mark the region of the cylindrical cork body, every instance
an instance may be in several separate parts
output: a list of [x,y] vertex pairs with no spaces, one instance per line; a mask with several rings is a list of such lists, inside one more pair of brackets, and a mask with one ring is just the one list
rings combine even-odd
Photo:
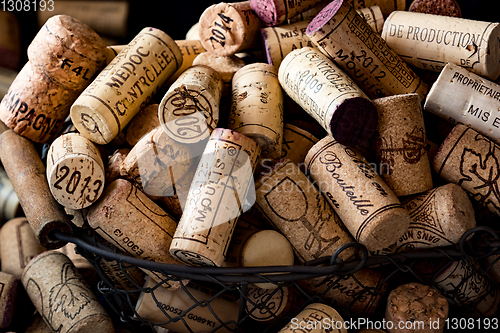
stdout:
[[221,266],[225,254],[238,217],[252,206],[254,202],[254,192],[253,171],[260,152],[260,147],[255,141],[237,132],[227,129],[217,128],[212,133],[199,163],[187,198],[186,207],[177,227],[170,249],[172,256],[185,263],[195,265]]
[[95,145],[89,140],[83,136],[77,133],[68,133],[60,136],[52,143],[48,151],[47,160],[47,179],[49,183],[50,189],[54,197],[62,206],[72,209],[82,209],[88,207],[100,197],[104,188],[105,176],[105,168],[99,151]]
[[[172,241],[172,237],[175,231],[176,224],[172,217],[154,203],[143,193],[129,182],[122,179],[118,179],[107,186],[101,198],[89,208],[87,219],[89,224],[99,235],[122,251],[137,258],[158,262],[173,264],[178,264],[167,251]],[[154,271],[146,271],[147,274],[152,276],[155,280],[160,281],[164,278],[162,274]],[[167,281],[164,285],[174,284],[178,287],[176,282]]]
[[41,245],[48,249],[58,248],[66,244],[51,237],[49,234],[52,230],[58,230],[65,234],[72,235],[72,228],[70,222],[64,211],[51,194],[47,180],[44,166],[33,143],[27,139],[9,130],[0,135],[0,155],[1,161],[18,197],[26,217],[36,236]]
[[96,283],[101,280],[96,278],[98,278],[96,270],[92,263],[91,263],[84,257],[76,252],[75,248],[75,244],[69,243],[64,246],[54,251],[56,251],[65,254],[71,261],[77,270],[84,279],[89,285],[98,284]]
[[[100,263],[100,266],[103,271],[115,286],[124,290],[136,290],[140,288],[144,285],[145,279],[147,275],[136,266],[116,261],[108,261],[103,259]],[[139,296],[130,293],[129,295],[135,298]]]
[[107,144],[117,135],[140,110],[147,105],[152,96],[173,73],[181,66],[183,59],[179,47],[169,36],[160,30],[153,28],[144,28],[113,60],[82,93],[71,107],[71,117],[75,126],[81,134],[97,144]]
[[175,73],[170,76],[164,84],[163,87],[168,87],[188,68],[193,65],[194,59],[200,54],[206,52],[205,48],[204,48],[199,40],[191,40],[187,39],[185,40],[176,40],[175,42],[179,48],[181,52],[183,61],[182,63]]
[[324,0],[307,0],[297,1],[275,0],[250,0],[250,5],[252,9],[257,15],[265,26],[273,26],[280,25],[288,19],[311,9]]
[[[303,310],[288,324],[279,331],[279,333],[293,333],[297,331],[297,326],[301,324],[307,327],[307,323],[313,323],[307,330],[308,333],[319,333],[328,331],[334,333],[346,333],[348,332],[344,324],[344,320],[340,314],[333,308],[325,304],[319,303],[311,303]],[[314,325],[317,321],[321,325]],[[328,328],[323,328],[323,326],[328,326]]]
[[279,81],[285,92],[322,126],[329,134],[345,145],[352,146],[365,142],[374,134],[377,123],[377,110],[365,94],[351,79],[348,75],[341,70],[330,60],[315,48],[303,47],[288,54],[281,64],[278,73]]
[[356,11],[366,22],[374,31],[380,34],[382,31],[384,22],[384,18],[381,10],[379,6],[375,5],[365,8],[356,9]]
[[[170,291],[148,280],[145,287],[152,288],[151,292],[141,294],[135,309],[140,317],[155,323],[170,322],[160,325],[169,330],[181,333],[210,331],[225,332],[230,332],[236,328],[234,324],[238,318],[238,304],[226,298],[224,294],[214,298],[211,294],[203,290],[194,286],[186,287],[178,291]],[[176,321],[170,321],[164,313],[165,312],[172,318],[183,318]],[[200,306],[198,302],[207,302],[207,306]],[[223,323],[227,324],[229,329],[222,327]],[[213,298],[210,302],[207,301]]]
[[160,125],[158,117],[158,112],[159,104],[154,103],[147,106],[140,110],[134,118],[133,118],[125,129],[126,133],[125,138],[130,147],[134,147],[141,138]]
[[[256,206],[271,223],[287,237],[300,261],[305,262],[325,256],[331,256],[340,246],[354,241],[338,216],[322,195],[296,164],[285,158],[275,163],[271,169],[256,180]],[[346,250],[339,256],[346,261],[353,255],[353,250]]]
[[442,70],[438,78],[432,87],[425,101],[424,109],[454,124],[459,123],[469,126],[500,144],[500,85],[479,76],[460,66],[448,63]]
[[22,272],[25,267],[31,259],[45,250],[38,241],[26,218],[22,217],[7,221],[0,229],[0,248],[1,270],[3,272],[8,273],[19,279],[21,278]]
[[462,17],[461,9],[457,1],[453,0],[415,0],[409,5],[408,10],[410,12],[416,12],[430,14],[446,16],[457,17]]
[[194,144],[199,142],[208,138],[213,130],[217,125],[219,117],[219,105],[222,95],[223,83],[221,77],[216,71],[209,67],[201,65],[198,65],[187,68],[170,87],[160,103],[158,110],[158,118],[163,129],[170,138],[178,142],[188,144]]
[[424,120],[419,96],[415,93],[385,97],[373,100],[378,112],[378,118],[377,135],[375,139],[375,148],[377,159],[381,167],[381,177],[397,196],[404,196],[419,193],[430,190],[433,186],[430,163],[427,154],[427,145]]
[[275,159],[281,157],[281,148],[283,136],[283,93],[277,75],[277,71],[273,66],[263,63],[253,63],[245,66],[236,72],[232,81],[232,92],[231,109],[228,121],[229,128],[255,140],[260,145],[261,151],[261,158],[266,158]]
[[282,153],[281,157],[289,159],[300,167],[303,172],[303,164],[305,157],[312,146],[318,142],[319,140],[314,136],[310,133],[294,125],[290,124],[285,124],[283,134]]
[[107,54],[106,45],[96,32],[85,24],[71,16],[65,15],[55,15],[48,19],[39,31],[31,43],[28,48],[28,58],[34,69],[45,74],[58,85],[65,88],[77,91],[81,91],[89,84],[90,84],[96,73],[105,67]]
[[54,251],[47,251],[32,259],[24,270],[21,281],[27,293],[37,310],[52,329],[61,333],[72,332],[101,332],[110,333],[114,332],[112,321],[91,290],[87,283],[83,279],[69,258],[64,254]]
[[49,141],[62,130],[62,126],[70,111],[70,107],[77,97],[78,93],[72,90],[67,89],[54,83],[46,75],[35,70],[29,61],[19,73],[9,88],[8,92],[3,99],[0,105],[0,120],[17,133],[35,142],[39,142],[44,143]]
[[463,259],[462,260],[454,261],[435,278],[432,285],[443,294],[447,295],[449,303],[458,306],[463,306],[464,313],[473,317],[491,317],[497,312],[500,301],[500,293],[497,286],[490,280],[486,274],[481,271],[479,266],[475,260]]
[[240,51],[257,47],[259,44],[259,30],[263,23],[252,9],[249,1],[241,1],[243,2],[228,3],[222,2],[209,6],[201,15],[199,21],[199,34],[200,42],[207,51],[221,56],[234,54]]
[[2,271],[0,274],[0,328],[7,328],[12,322],[16,307],[17,295],[18,283],[18,279],[12,275]]
[[404,208],[392,190],[387,186],[362,155],[350,148],[342,145],[330,137],[326,137],[313,146],[306,157],[305,162],[307,174],[313,179],[355,239],[367,247],[370,251],[381,249],[395,242],[407,231],[411,220],[408,212]]
[[406,6],[406,0],[347,0],[346,2],[350,4],[354,9],[359,9],[374,6],[379,6],[381,11],[386,18],[391,12],[396,11],[401,11],[405,10]]
[[368,318],[372,316],[377,309],[387,289],[387,283],[383,284],[384,277],[380,272],[367,268],[362,269],[351,275],[346,278],[331,276],[308,279],[298,281],[299,285],[307,290],[311,294],[319,296],[327,302],[338,308],[346,311],[351,315]]
[[473,129],[461,124],[457,124],[441,145],[433,160],[433,168],[437,175],[446,181],[460,185],[465,190],[469,193],[471,197],[482,205],[487,207],[493,213],[500,215],[500,200],[498,170],[497,164],[500,158],[500,147],[488,138],[482,135]]
[[498,63],[500,59],[500,49],[497,44],[500,37],[500,23],[484,22],[459,18],[404,11],[398,11],[391,14],[385,21],[382,36],[386,43],[410,65],[427,70],[439,72],[449,62],[463,67],[477,74],[495,81],[500,74]]
[[334,0],[321,11],[309,24],[306,33],[316,46],[326,55],[333,60],[349,75],[370,98],[378,98],[397,94],[418,93],[422,101],[427,93],[427,86],[410,68],[363,19],[345,0]]
[[241,68],[245,66],[245,61],[234,55],[224,56],[219,56],[210,52],[203,52],[197,56],[193,61],[193,65],[202,65],[209,66],[220,74],[223,83],[230,83],[235,73]]
[[[437,291],[432,287],[419,283],[413,283],[401,285],[391,291],[388,297],[385,315],[385,321],[393,323],[387,325],[389,333],[421,333],[425,332],[430,333],[442,333],[444,329],[448,315],[449,306],[447,300]],[[411,327],[411,326],[400,325],[401,322],[409,322],[422,323],[423,325]]]
[[0,35],[0,54],[2,55],[0,58],[0,67],[7,68],[14,70],[17,70],[21,57],[21,47],[20,26],[15,13],[3,10],[4,11],[0,11],[0,31],[4,32]]
[[6,174],[5,170],[0,168],[0,220],[4,223],[16,217],[22,216],[22,210],[18,199],[12,184]]
[[467,231],[476,226],[476,222],[473,207],[466,192],[459,186],[451,183],[430,190],[408,200],[402,200],[402,205],[407,209],[410,214],[411,220],[408,231],[393,244],[382,250],[378,251],[378,254],[387,254],[406,251],[411,251],[418,249],[446,246],[458,243],[462,235]]

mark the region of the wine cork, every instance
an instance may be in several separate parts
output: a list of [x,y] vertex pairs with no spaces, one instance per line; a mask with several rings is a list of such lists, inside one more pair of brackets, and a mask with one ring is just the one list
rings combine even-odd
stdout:
[[341,309],[351,315],[368,318],[372,316],[377,309],[387,290],[387,284],[383,282],[385,278],[380,272],[367,268],[362,269],[345,278],[331,276],[308,279],[298,281],[299,286],[303,287],[310,293],[317,296],[339,309]]
[[292,124],[285,124],[283,134],[282,153],[281,158],[286,158],[290,160],[294,163],[298,165],[303,172],[303,163],[308,151],[319,141],[315,136],[308,132]]
[[149,101],[151,97],[162,85],[182,64],[182,55],[176,43],[166,34],[160,30],[153,28],[144,28],[113,60],[84,91],[72,105],[70,113],[75,127],[88,139],[99,144],[108,144]]
[[496,110],[500,109],[500,86],[477,75],[460,66],[448,63],[441,72],[437,80],[430,90],[424,105],[424,109],[454,124],[461,123],[474,129],[498,143],[500,143],[500,117],[497,116]]
[[[391,291],[388,297],[385,315],[386,326],[389,333],[410,332],[430,332],[443,333],[448,315],[449,306],[447,300],[431,287],[420,283],[413,282],[399,286]],[[420,323],[418,327],[400,325],[401,322],[410,322]]]
[[158,117],[162,128],[171,139],[180,143],[191,144],[195,144],[208,138],[213,130],[217,125],[219,117],[219,104],[222,96],[223,82],[219,74],[213,69],[207,66],[201,65],[195,65],[186,69],[170,87],[162,99],[158,109]]
[[404,196],[423,192],[431,189],[433,185],[430,164],[427,154],[427,148],[424,120],[419,96],[415,94],[407,94],[386,97],[372,100],[378,111],[378,118],[377,135],[375,140],[375,149],[378,162],[386,168],[382,172],[381,177],[397,196]]
[[[172,264],[178,264],[165,249],[169,248],[176,228],[176,224],[172,217],[160,208],[138,189],[129,182],[122,179],[118,179],[107,186],[101,198],[89,208],[87,218],[90,227],[96,231],[99,235],[122,251],[134,257],[151,261]],[[144,270],[147,274],[153,277],[157,282],[165,278],[162,274],[155,271]],[[179,287],[179,281],[166,281],[164,285],[174,289]]]
[[[110,261],[102,259],[99,264],[102,270],[116,287],[128,291],[137,290],[143,286],[145,281],[146,274],[137,267],[122,262],[120,263],[116,261]],[[135,293],[129,293],[130,296],[135,299],[139,296]]]
[[366,141],[374,134],[377,123],[377,112],[375,107],[364,93],[350,78],[331,61],[317,50],[309,47],[304,47],[288,54],[281,63],[278,73],[279,81],[284,91],[324,128],[328,133],[340,142],[349,146],[356,145]]
[[408,12],[416,12],[430,14],[445,16],[458,17],[462,17],[461,9],[457,1],[453,0],[415,0],[409,5]]
[[500,203],[499,199],[500,195],[497,191],[498,185],[497,169],[496,164],[500,156],[498,150],[500,147],[488,138],[483,136],[473,129],[463,125],[457,124],[441,145],[432,163],[434,170],[439,177],[448,182],[454,183],[459,185],[468,192],[471,197],[497,215],[500,215]]
[[423,101],[428,90],[426,85],[411,69],[385,41],[362,18],[346,1],[335,0],[325,7],[310,23],[307,28],[306,33],[316,46],[350,76],[371,99],[400,94],[417,93]]
[[347,2],[355,9],[359,9],[364,8],[371,7],[376,5],[379,6],[383,14],[384,18],[388,16],[391,12],[396,11],[404,11],[406,7],[406,0],[348,0]]
[[447,184],[427,191],[413,198],[402,200],[402,204],[410,213],[411,220],[408,231],[396,242],[383,250],[377,252],[377,254],[388,254],[413,250],[443,246],[447,246],[458,243],[462,235],[467,231],[476,226],[475,213],[472,205],[466,192],[459,186],[455,184]]
[[84,280],[91,285],[96,284],[100,281],[97,274],[95,267],[84,257],[75,251],[75,244],[69,243],[64,246],[54,251],[59,252],[67,256],[71,261]]
[[448,62],[461,66],[481,76],[494,80],[500,75],[500,69],[497,65],[500,57],[500,49],[497,44],[500,37],[500,24],[438,15],[432,16],[423,13],[399,11],[391,14],[385,21],[382,37],[394,52],[398,53],[407,63],[415,67],[437,72],[441,71]]
[[[297,325],[301,324],[307,328],[307,332],[314,333],[328,332],[337,333],[346,333],[348,332],[344,324],[344,320],[340,314],[333,308],[325,304],[319,303],[310,304],[296,316],[293,320],[279,331],[279,333],[293,333],[297,331]],[[313,325],[318,322],[322,325]],[[308,327],[309,322],[312,324]],[[326,327],[325,329],[322,324]]]
[[258,144],[251,139],[237,132],[217,127],[212,133],[200,161],[190,188],[183,214],[177,227],[170,249],[171,255],[182,262],[193,265],[221,266],[225,254],[238,217],[252,206],[254,201],[253,197],[253,172],[260,150]]
[[110,45],[112,46],[107,46],[106,51],[106,65],[107,65],[127,46],[125,45]]
[[205,65],[210,67],[219,73],[221,78],[224,83],[230,83],[235,73],[241,68],[245,66],[245,62],[241,59],[234,55],[223,56],[219,56],[210,52],[203,52],[198,55],[193,61],[193,65]]
[[[153,323],[163,323],[159,325],[171,331],[182,333],[215,331],[220,332],[231,332],[236,328],[235,324],[238,319],[238,306],[236,303],[224,298],[224,294],[216,297],[207,292],[195,289],[192,287],[186,287],[181,290],[172,292],[160,286],[156,286],[149,278],[144,288],[154,288],[149,292],[142,292],[135,309],[140,318],[148,320]],[[207,302],[207,306],[201,306],[196,302]],[[228,326],[221,326],[225,323]],[[180,319],[175,321],[171,319]]]
[[411,220],[407,211],[403,208],[395,194],[380,178],[362,155],[350,148],[342,145],[330,137],[325,137],[316,144],[309,152],[305,159],[306,170],[308,175],[317,183],[320,190],[325,196],[347,228],[357,241],[364,245],[371,251],[381,249],[395,242],[407,231]]
[[242,267],[241,258],[241,253],[244,246],[247,240],[254,234],[262,230],[262,228],[254,223],[255,219],[253,216],[248,213],[243,213],[238,219],[229,244],[228,249],[223,261],[222,267]]
[[17,217],[22,216],[22,209],[12,184],[7,176],[6,172],[2,169],[0,169],[0,221],[6,222]]
[[2,55],[0,58],[0,67],[17,70],[21,59],[21,49],[20,26],[16,16],[14,13],[7,11],[0,11],[0,31],[2,31],[0,38],[0,54]]
[[64,254],[54,251],[47,251],[32,259],[24,269],[21,281],[35,307],[52,330],[56,330],[62,333],[71,332],[114,332],[112,321],[91,290],[87,283],[83,279],[69,258]]
[[271,324],[283,317],[295,314],[305,301],[303,296],[293,286],[287,287],[281,286],[275,289],[263,289],[253,286],[249,286],[247,291],[246,310],[251,319],[262,323]]
[[209,52],[222,56],[232,55],[240,51],[257,47],[259,44],[258,34],[262,24],[261,20],[252,9],[250,1],[241,1],[243,2],[228,3],[222,2],[209,6],[201,15],[199,21],[199,39],[204,48]]
[[0,229],[0,249],[1,271],[13,275],[16,279],[20,279],[23,270],[27,264],[31,259],[45,250],[38,241],[26,218],[21,217],[7,221]]
[[67,215],[71,218],[71,222],[76,226],[80,228],[84,227],[83,226],[86,222],[86,217],[88,209],[82,209],[76,210],[68,208],[64,208],[65,211]]
[[155,103],[146,106],[133,118],[125,129],[126,133],[126,140],[130,147],[134,147],[141,138],[148,133],[160,125],[158,117],[158,112],[159,104]]
[[[308,261],[331,255],[342,245],[354,241],[338,216],[327,202],[323,196],[302,172],[297,165],[285,158],[277,161],[268,172],[264,174],[256,180],[256,208],[272,223],[274,227],[285,235],[293,247],[298,259],[302,262]],[[341,253],[340,257],[345,260],[349,259],[353,254],[353,250],[349,249]]]
[[72,228],[67,216],[51,194],[45,174],[45,168],[39,156],[33,143],[12,131],[6,131],[0,137],[0,159],[18,197],[26,217],[36,236],[41,245],[48,249],[52,249],[61,247],[66,243],[55,239],[49,234],[53,230],[58,230],[63,233],[68,235],[72,235]]
[[469,316],[474,317],[491,317],[497,312],[500,301],[500,294],[497,288],[485,273],[481,271],[477,262],[471,259],[461,259],[463,260],[454,261],[445,269],[441,271],[437,277],[433,280],[433,285],[439,291],[446,296],[450,305],[463,306],[462,311]]
[[199,22],[196,22],[187,32],[185,36],[185,39],[188,40],[199,40]]
[[261,158],[275,159],[281,157],[281,149],[283,134],[283,93],[277,75],[277,71],[272,65],[261,63],[254,63],[243,67],[235,73],[232,82],[232,92],[231,109],[228,121],[228,125],[232,130],[237,131],[254,140],[258,143],[261,149]]
[[64,88],[80,92],[90,83],[94,77],[106,64],[106,55],[107,57],[106,45],[96,32],[82,22],[71,16],[65,15],[55,15],[48,19],[39,31],[31,43],[28,48],[28,57],[30,62],[34,69],[45,74],[54,82],[58,85]]
[[284,0],[250,0],[250,5],[252,9],[257,15],[265,26],[273,26],[280,25],[288,19],[309,10],[319,4],[323,0],[308,0],[291,2]]
[[94,203],[100,196],[104,188],[105,174],[105,168],[98,149],[91,141],[79,134],[75,133],[68,133],[58,137],[50,146],[47,157],[47,177],[51,192],[56,200],[63,206],[72,209],[82,209],[87,207]]
[[53,333],[53,330],[47,325],[42,317],[37,312],[34,314],[34,318],[29,326],[26,330],[25,333]]
[[110,183],[116,179],[120,177],[120,169],[123,162],[132,149],[129,148],[123,148],[115,150],[112,155],[108,157],[108,160],[105,173],[105,182],[106,184]]
[[183,61],[178,70],[172,75],[171,75],[163,85],[163,87],[168,87],[188,68],[193,65],[194,59],[200,54],[206,52],[205,48],[204,48],[199,39],[191,40],[187,38],[184,40],[176,40],[175,42],[179,48],[181,52]]
[[44,74],[39,72],[34,69],[29,61],[21,70],[11,85],[7,93],[0,104],[0,120],[17,133],[35,142],[47,143],[61,130],[65,120],[69,114],[71,105],[78,96],[77,92],[62,87],[56,84]]
[[356,9],[356,11],[366,22],[374,31],[380,34],[382,32],[384,23],[384,18],[381,10],[379,6],[375,5],[365,8]]
[[15,312],[16,306],[17,297],[18,279],[12,275],[4,272],[0,272],[0,285],[2,286],[0,289],[0,328],[6,328],[10,326]]

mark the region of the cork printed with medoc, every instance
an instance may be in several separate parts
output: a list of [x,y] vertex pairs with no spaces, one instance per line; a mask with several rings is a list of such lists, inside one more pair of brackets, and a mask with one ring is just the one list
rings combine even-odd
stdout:
[[0,0],[0,330],[8,332],[267,332],[442,332],[466,329],[500,329],[500,152],[500,22],[483,0],[256,0],[221,2],[166,2],[149,6],[133,1]]

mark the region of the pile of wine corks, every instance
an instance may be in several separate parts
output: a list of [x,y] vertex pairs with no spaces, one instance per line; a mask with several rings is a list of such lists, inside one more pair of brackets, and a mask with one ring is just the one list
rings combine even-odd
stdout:
[[[160,27],[145,27],[126,45],[106,46],[98,34],[71,16],[58,15],[49,19],[27,48],[29,60],[14,81],[0,104],[0,119],[6,127],[0,137],[1,180],[0,281],[5,286],[0,297],[0,326],[20,331],[19,312],[36,309],[39,317],[30,316],[33,325],[63,332],[83,331],[112,332],[123,327],[97,292],[98,276],[129,296],[127,302],[135,316],[176,332],[233,331],[244,314],[242,325],[260,331],[272,324],[273,331],[296,332],[298,327],[313,332],[353,330],[340,323],[349,318],[366,318],[393,323],[382,328],[387,332],[419,332],[400,324],[419,320],[427,324],[420,331],[442,332],[448,314],[494,317],[500,303],[500,293],[486,272],[497,270],[495,256],[481,260],[455,258],[417,262],[408,277],[402,279],[386,266],[358,267],[345,276],[305,274],[291,284],[287,276],[291,266],[342,264],[359,261],[362,256],[390,255],[457,245],[464,233],[481,224],[496,228],[500,213],[500,119],[494,111],[500,109],[500,86],[494,82],[500,74],[500,24],[470,20],[454,1],[415,1],[408,9],[403,1],[317,1],[253,0],[209,5],[184,40],[174,40]],[[60,235],[84,235],[122,255],[172,267],[172,271],[133,266],[106,258],[89,263],[62,240]],[[222,267],[246,268],[259,277],[233,293],[186,273],[188,266],[207,267],[215,272]],[[308,327],[314,321],[331,327]]]

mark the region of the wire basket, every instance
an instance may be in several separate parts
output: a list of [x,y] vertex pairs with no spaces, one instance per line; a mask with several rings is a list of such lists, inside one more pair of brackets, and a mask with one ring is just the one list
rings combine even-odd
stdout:
[[[491,309],[496,310],[500,296],[498,285],[489,273],[500,257],[482,268],[476,264],[479,260],[499,253],[500,239],[496,231],[489,227],[479,226],[465,232],[458,245],[432,249],[386,255],[369,255],[365,247],[358,243],[346,244],[331,257],[325,257],[299,265],[289,266],[232,268],[210,267],[196,267],[164,264],[133,258],[99,243],[94,235],[89,235],[81,230],[73,237],[57,232],[54,236],[59,239],[76,245],[76,250],[93,264],[101,280],[98,284],[98,289],[119,322],[135,331],[145,331],[148,327],[153,332],[156,327],[175,323],[183,328],[179,331],[196,332],[200,329],[190,327],[193,319],[201,323],[204,319],[194,318],[193,311],[199,307],[206,307],[213,317],[204,331],[217,332],[227,331],[242,332],[277,332],[309,304],[321,302],[333,306],[345,320],[356,320],[359,324],[381,320],[384,316],[388,285],[396,286],[408,282],[418,282],[436,287],[450,302],[450,318],[492,316]],[[185,293],[192,303],[181,310],[163,303],[155,296],[163,282],[179,282],[180,289],[174,293]],[[141,293],[150,295],[163,315],[161,319],[152,321],[142,317],[136,310],[136,305]],[[138,283],[130,274],[130,269],[138,267],[163,274],[165,280],[146,286]],[[465,275],[459,280],[444,287],[437,282],[443,272],[458,261],[467,268]],[[100,264],[103,260],[114,262],[131,285],[126,289],[114,282]],[[233,304],[237,304],[237,318],[228,321],[216,310],[215,301],[222,298],[233,300]],[[293,290],[293,298],[287,312],[277,316],[276,308],[280,305],[270,301],[276,295],[285,292],[285,288]],[[358,290],[346,301],[333,300],[327,295],[335,288],[341,290],[344,281],[350,281],[353,290]],[[375,285],[365,285],[355,274],[366,268],[383,273]],[[351,246],[358,249],[360,259],[345,263],[337,256]],[[355,306],[367,299],[377,299],[377,305],[370,311],[362,313]],[[195,285],[212,290],[210,297],[198,299],[190,287]],[[267,290],[264,296],[255,291],[253,285],[260,283],[274,284],[276,288]],[[303,281],[321,281],[320,292],[311,292]],[[265,323],[254,319],[256,313],[265,318]],[[488,301],[488,310],[483,306]],[[189,284],[181,283],[190,279]]]

